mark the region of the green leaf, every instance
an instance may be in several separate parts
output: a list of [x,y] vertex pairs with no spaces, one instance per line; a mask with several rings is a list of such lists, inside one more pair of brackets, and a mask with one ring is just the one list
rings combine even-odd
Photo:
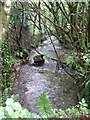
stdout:
[[37,105],[38,107],[40,112],[44,114],[51,113],[52,111],[52,106],[48,99],[46,98],[46,94],[43,92],[39,98]]
[[15,110],[21,111],[22,109],[22,108],[19,102],[15,102],[12,104],[12,108]]
[[58,117],[62,115],[65,115],[65,111],[61,109],[55,109],[55,108],[51,111],[53,111],[53,115]]
[[5,116],[4,111],[4,107],[0,107],[0,118],[4,118],[5,117],[4,114]]
[[85,99],[83,97],[81,101],[83,103],[85,103]]
[[81,113],[85,114],[83,115],[88,114],[88,109],[85,107],[80,107]]
[[14,101],[12,98],[7,98],[6,103],[7,107],[9,105],[12,105]]
[[21,118],[20,113],[17,111],[15,111],[13,115],[13,118]]
[[27,109],[23,109],[21,112],[21,118],[31,118],[31,114],[30,113]]
[[14,111],[12,107],[10,106],[6,106],[6,108],[5,108],[8,114],[9,115],[11,116],[9,117],[13,117]]

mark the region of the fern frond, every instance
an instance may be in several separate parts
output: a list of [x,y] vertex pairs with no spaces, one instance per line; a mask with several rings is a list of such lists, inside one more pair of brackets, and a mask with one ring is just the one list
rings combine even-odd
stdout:
[[52,113],[52,106],[50,102],[46,96],[47,95],[43,92],[39,98],[38,103],[37,101],[37,105],[39,112],[43,114],[43,115],[47,115],[48,117],[48,114]]

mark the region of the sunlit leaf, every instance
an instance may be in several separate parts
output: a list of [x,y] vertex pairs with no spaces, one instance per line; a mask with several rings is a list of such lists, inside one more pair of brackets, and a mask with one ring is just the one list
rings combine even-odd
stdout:
[[21,111],[22,109],[22,108],[19,102],[15,102],[12,104],[12,108],[15,110]]
[[14,111],[12,107],[8,106],[5,107],[7,108],[5,108],[8,113],[11,117],[13,117]]
[[8,98],[6,101],[6,105],[12,105],[14,101],[12,98]]

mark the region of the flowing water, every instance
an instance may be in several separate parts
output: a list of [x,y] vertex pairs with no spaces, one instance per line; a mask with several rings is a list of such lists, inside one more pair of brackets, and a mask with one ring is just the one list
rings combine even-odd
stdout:
[[[15,82],[13,86],[13,93],[15,94],[19,94],[20,96],[20,102],[23,106],[27,108],[31,111],[36,112],[37,110],[36,106],[38,99],[42,92],[45,92],[48,98],[51,102],[55,108],[59,108],[66,109],[66,108],[76,104],[77,102],[77,87],[75,83],[75,80],[73,79],[65,73],[65,72],[61,67],[58,73],[55,73],[56,65],[57,64],[56,61],[50,60],[47,60],[43,66],[36,67],[29,64],[23,65],[21,68],[20,75],[18,79]],[[50,41],[48,37],[46,41],[44,41],[43,46],[37,48],[39,51],[46,55],[48,55],[51,57],[56,57],[52,44],[51,45]],[[54,44],[58,53],[63,51],[65,52],[66,50],[62,48],[59,44],[57,40],[52,36],[52,38],[54,41],[55,39]],[[36,53],[33,49],[30,54],[30,62],[32,61],[33,57]]]

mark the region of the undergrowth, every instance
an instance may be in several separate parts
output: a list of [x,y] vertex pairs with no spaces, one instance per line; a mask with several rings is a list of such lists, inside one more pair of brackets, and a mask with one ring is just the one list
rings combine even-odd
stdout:
[[42,93],[41,96],[40,96],[37,104],[38,108],[38,112],[39,112],[38,114],[36,113],[29,112],[26,108],[22,107],[20,103],[18,101],[18,95],[16,96],[13,95],[9,98],[7,98],[6,102],[4,107],[0,106],[0,119],[5,118],[74,118],[72,119],[76,118],[80,118],[82,116],[87,115],[87,118],[90,113],[90,109],[88,109],[88,105],[85,102],[84,97],[82,100],[78,105],[72,107],[65,110],[53,108],[52,105],[48,99],[45,93]]
[[89,101],[90,103],[90,51],[85,52],[81,53],[83,52],[78,52],[78,53],[74,51],[75,52],[70,53],[68,59],[67,57],[67,62],[68,66],[74,69],[77,73],[78,78],[77,85],[79,89],[79,95],[78,93],[79,100],[84,97],[87,103],[90,104]]
[[1,52],[2,52],[1,56],[2,56],[1,60],[2,66],[2,78],[1,82],[2,96],[2,104],[5,105],[5,102],[8,97],[8,94],[11,89],[12,80],[10,79],[10,75],[12,71],[12,67],[11,69],[12,64],[16,63],[15,62],[15,60],[11,54],[10,44],[8,39],[8,35],[6,32],[5,37],[4,35],[2,39],[3,39],[2,49]]

